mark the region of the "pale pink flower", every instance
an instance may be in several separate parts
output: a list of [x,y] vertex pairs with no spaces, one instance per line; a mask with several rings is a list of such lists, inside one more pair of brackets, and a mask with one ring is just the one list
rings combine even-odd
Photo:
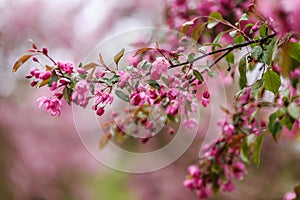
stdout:
[[237,163],[233,164],[232,169],[234,177],[239,180],[243,179],[244,176],[246,172],[246,168],[244,164],[245,163],[239,162],[235,162]]
[[202,96],[201,102],[203,106],[203,107],[207,107],[207,106],[210,102],[210,98],[209,100],[210,96],[210,93],[207,91],[205,91]]
[[197,121],[195,119],[191,118],[189,119],[187,119],[183,121],[183,126],[187,128],[193,128],[197,125]]
[[61,69],[63,72],[68,73],[68,75],[72,75],[70,74],[72,73],[74,68],[74,64],[70,62],[63,63],[61,62],[57,62],[57,64],[60,70]]
[[166,113],[172,116],[174,116],[178,114],[179,106],[179,105],[178,101],[174,100],[172,100],[168,105],[166,108]]
[[162,74],[166,74],[168,70],[168,68],[170,65],[168,61],[163,57],[157,57],[155,61],[152,64],[153,69],[151,70],[153,70],[150,76],[151,79],[154,80],[158,80]]
[[297,196],[296,196],[295,192],[287,192],[284,197],[283,200],[292,200],[296,199]]
[[120,76],[119,86],[120,88],[124,88],[126,84],[130,78],[130,74],[127,72],[122,71],[118,71],[118,73]]
[[193,177],[198,177],[201,173],[200,169],[195,165],[190,165],[192,166],[189,166],[187,170],[189,174]]
[[232,181],[228,181],[226,184],[222,185],[222,187],[223,191],[227,192],[231,192],[235,190],[234,183],[233,185]]
[[89,91],[89,83],[85,80],[81,80],[77,82],[75,86],[75,90],[72,95],[72,101],[73,101],[79,105],[85,108],[87,106],[88,102],[88,97],[87,95]]
[[103,78],[104,77],[106,73],[102,70],[101,69],[97,69],[95,73],[96,77],[99,78]]
[[46,111],[51,113],[52,116],[56,116],[54,115],[60,116],[61,112],[61,105],[62,103],[60,99],[55,95],[54,95],[49,98],[44,96],[37,99],[38,105],[39,109],[40,108],[44,105],[46,106]]
[[43,80],[46,80],[50,78],[52,73],[49,71],[47,71],[39,74],[39,78]]
[[100,103],[108,105],[106,104],[112,104],[113,100],[113,97],[111,93],[104,93],[100,90],[96,89],[95,92],[95,98],[96,96],[95,105],[101,104]]

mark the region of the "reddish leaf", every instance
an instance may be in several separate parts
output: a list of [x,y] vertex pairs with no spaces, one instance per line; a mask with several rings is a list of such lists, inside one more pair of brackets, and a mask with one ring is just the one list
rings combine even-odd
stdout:
[[136,52],[133,57],[137,56],[137,55],[141,54],[150,50],[153,50],[155,48],[145,47],[143,48],[142,48],[136,51]]
[[109,140],[112,136],[112,134],[110,133],[105,133],[107,134],[103,134],[105,135],[100,139],[99,148],[102,149],[107,145]]
[[25,55],[24,55],[18,59],[15,63],[13,67],[12,72],[16,72],[28,59],[33,55],[27,54]]
[[40,88],[48,84],[48,83],[50,79],[50,78],[46,80],[44,80],[40,82],[36,85],[36,88]]
[[122,50],[115,55],[114,60],[116,64],[117,66],[119,62],[123,55],[124,55],[125,49],[123,48]]
[[106,66],[105,61],[104,63],[103,55],[102,57],[101,53],[99,53],[99,60],[102,65]]
[[94,68],[98,67],[96,66],[101,66],[99,64],[95,63],[92,62],[92,63],[87,64],[82,67],[87,70]]

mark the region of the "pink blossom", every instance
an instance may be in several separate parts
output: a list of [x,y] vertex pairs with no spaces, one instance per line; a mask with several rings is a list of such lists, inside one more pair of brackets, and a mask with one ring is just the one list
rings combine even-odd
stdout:
[[88,103],[88,99],[87,94],[89,91],[89,85],[87,81],[85,80],[81,80],[78,82],[77,83],[75,87],[75,90],[72,95],[72,100],[79,105],[85,108],[86,107]]
[[51,113],[52,116],[56,116],[54,115],[60,116],[61,112],[61,105],[62,103],[60,99],[58,99],[57,95],[54,95],[49,98],[44,96],[37,99],[38,105],[39,109],[40,108],[44,105],[46,106],[46,111]]
[[223,134],[228,137],[232,137],[235,131],[235,127],[231,124],[227,124],[227,122],[226,122],[223,127]]
[[155,61],[152,64],[153,70],[150,76],[151,79],[154,80],[158,80],[162,74],[167,73],[169,65],[170,65],[168,61],[163,57],[157,57]]
[[189,174],[193,177],[198,177],[201,173],[200,169],[195,165],[190,165],[192,166],[189,166],[187,170]]
[[104,107],[99,107],[96,112],[97,115],[102,116],[104,113],[105,112]]
[[295,192],[287,192],[284,197],[283,200],[293,200],[297,198],[295,197],[297,197]]
[[77,71],[79,74],[86,74],[86,70],[83,68],[78,68]]
[[246,168],[244,164],[245,163],[239,162],[235,162],[237,163],[233,164],[232,169],[234,177],[239,180],[243,179],[244,176],[246,172]]
[[49,71],[45,71],[47,72],[40,73],[39,76],[40,79],[45,80],[49,79],[51,76],[51,72]]
[[97,69],[95,73],[96,77],[99,78],[103,78],[104,77],[106,73],[102,70],[101,69]]
[[113,100],[113,97],[111,93],[104,93],[100,90],[96,89],[95,92],[95,98],[96,96],[95,104],[97,105],[101,103],[104,104],[112,104]]
[[204,108],[205,107],[210,103],[209,97],[210,99],[210,93],[207,91],[205,91],[202,96],[201,102]]
[[39,78],[40,74],[40,70],[36,68],[32,68],[34,69],[31,69],[29,73],[31,73],[29,74],[35,77],[35,78]]
[[193,128],[197,125],[197,121],[195,119],[191,118],[192,119],[185,119],[183,122],[183,126],[187,128]]
[[178,101],[174,100],[173,100],[167,105],[166,109],[166,113],[172,116],[174,116],[178,114],[179,106],[179,105]]
[[57,64],[60,70],[61,69],[63,72],[68,73],[68,75],[72,75],[70,74],[72,73],[74,68],[74,64],[70,62],[63,63],[61,62],[57,62]]
[[222,187],[223,191],[227,192],[231,192],[235,190],[234,183],[233,185],[232,181],[228,181],[226,184],[222,185]]
[[57,82],[52,82],[50,89],[50,91],[53,91],[57,89]]
[[190,189],[194,189],[195,185],[195,180],[193,179],[187,179],[185,180],[184,180],[183,184],[186,188]]
[[120,79],[119,86],[120,88],[124,88],[126,84],[130,78],[130,74],[127,72],[122,71],[118,71],[119,76],[120,74]]
[[135,90],[131,95],[130,98],[130,102],[131,104],[136,106],[141,105],[143,105],[145,102],[150,100],[149,96],[144,92],[140,92],[139,90]]

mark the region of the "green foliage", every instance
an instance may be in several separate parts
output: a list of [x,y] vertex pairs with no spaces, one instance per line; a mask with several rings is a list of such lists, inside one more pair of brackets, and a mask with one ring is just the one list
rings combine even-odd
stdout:
[[240,79],[239,83],[241,88],[242,89],[247,86],[247,81],[246,72],[247,64],[246,55],[244,55],[241,59],[239,63],[238,69],[240,74]]
[[211,12],[209,16],[208,21],[207,28],[210,29],[214,28],[219,22],[219,21],[223,19],[222,15],[218,12]]
[[255,48],[254,46],[251,52],[252,57],[253,56],[255,60],[259,60],[263,53],[263,49],[259,46],[255,46]]
[[201,82],[205,81],[204,80],[200,72],[196,70],[193,70],[193,73],[196,78]]
[[231,52],[229,53],[225,56],[226,61],[231,64],[234,64],[235,58],[233,53]]
[[253,160],[257,167],[259,167],[260,163],[261,151],[263,138],[264,136],[264,134],[260,134],[262,135],[259,135],[256,139],[254,146],[253,155]]
[[71,98],[73,90],[69,88],[66,86],[63,90],[63,96],[66,102],[70,105],[71,101]]
[[288,55],[292,58],[299,62],[300,62],[300,44],[296,42],[291,42],[290,44],[289,42],[288,49]]
[[130,100],[129,96],[122,91],[118,90],[115,90],[115,94],[121,99],[126,102],[130,102]]
[[300,112],[300,107],[294,102],[293,102],[289,104],[288,108],[288,112],[291,117],[296,120],[299,118]]
[[260,97],[264,87],[264,83],[262,79],[258,79],[260,80],[257,80],[254,84],[251,89],[251,95],[256,99],[258,99]]
[[265,89],[270,91],[276,95],[277,95],[280,85],[281,87],[281,82],[280,77],[276,72],[269,70],[263,74],[263,77]]
[[282,123],[278,120],[277,119],[277,114],[276,112],[271,115],[270,114],[269,120],[268,129],[271,133],[275,141],[277,141],[277,136],[282,130]]

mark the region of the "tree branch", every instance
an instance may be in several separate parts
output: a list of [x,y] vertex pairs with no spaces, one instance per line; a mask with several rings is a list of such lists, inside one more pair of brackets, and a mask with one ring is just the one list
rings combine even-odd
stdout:
[[204,58],[209,56],[212,55],[226,51],[228,51],[220,57],[211,65],[208,67],[210,68],[212,67],[229,53],[235,49],[243,47],[256,43],[262,43],[267,40],[277,35],[274,33],[264,38],[257,40],[251,40],[247,42],[238,44],[236,44],[232,46],[226,48],[218,49],[218,50],[207,53],[200,56],[191,61],[188,61],[174,65],[172,65],[168,68],[170,69],[185,65],[190,64],[192,64],[197,61]]

